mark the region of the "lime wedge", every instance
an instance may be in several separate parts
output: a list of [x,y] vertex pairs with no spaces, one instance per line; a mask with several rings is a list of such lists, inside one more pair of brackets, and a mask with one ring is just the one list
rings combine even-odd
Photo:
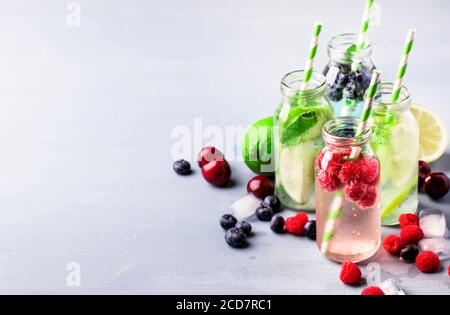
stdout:
[[307,202],[310,194],[310,191],[314,184],[314,163],[317,153],[317,149],[312,142],[308,141],[294,146],[282,148],[280,154],[280,181],[284,188],[284,189],[291,199],[300,204],[303,204]]

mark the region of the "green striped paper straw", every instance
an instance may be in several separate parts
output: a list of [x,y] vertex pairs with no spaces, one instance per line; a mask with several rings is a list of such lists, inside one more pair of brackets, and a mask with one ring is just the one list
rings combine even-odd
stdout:
[[[355,53],[362,49],[366,47],[367,36],[367,32],[369,28],[370,22],[370,17],[371,11],[376,0],[367,0],[366,3],[362,19],[360,30],[356,44],[352,44],[347,50],[348,52]],[[340,115],[345,116],[351,115],[354,110],[356,104],[356,100],[344,99],[344,103]],[[352,63],[351,66],[352,71],[358,71],[360,64],[360,60],[355,58]]]
[[335,224],[337,220],[341,214],[341,207],[343,199],[342,191],[337,191],[333,200],[330,207],[324,229],[321,246],[321,253],[326,254],[328,250],[330,240],[333,238],[335,228]]
[[402,88],[402,82],[407,70],[409,55],[412,49],[416,33],[416,29],[409,29],[406,40],[402,56],[393,89],[391,100],[392,103],[397,102],[400,96],[401,86]]
[[[360,118],[360,123],[357,130],[355,137],[359,136],[361,133],[369,127],[369,119],[375,97],[380,81],[381,75],[381,71],[376,69],[373,72],[370,84],[367,93],[365,100],[364,106]],[[358,153],[357,150],[352,150],[350,156],[350,160],[355,159]]]
[[366,44],[366,35],[369,27],[370,17],[370,13],[374,4],[375,0],[367,0],[365,8],[362,19],[360,31],[358,39],[356,46],[357,51],[364,48]]
[[[353,45],[350,48],[351,52],[353,49],[356,53],[357,52],[362,49],[365,48],[366,44],[367,36],[367,32],[369,28],[370,22],[370,14],[374,4],[375,0],[367,0],[366,3],[362,19],[359,36],[358,37],[357,42],[355,47],[352,47]],[[352,64],[352,71],[356,71],[359,66],[359,62],[358,60],[354,60]]]
[[317,53],[319,36],[322,30],[323,24],[322,22],[315,22],[312,39],[311,40],[308,57],[305,67],[303,81],[301,90],[306,90],[308,84],[312,77],[313,72],[314,60],[315,57]]
[[[329,244],[333,237],[335,232],[336,223],[342,212],[342,203],[343,199],[342,192],[338,190],[335,194],[335,196],[330,206],[324,230],[321,247],[321,251],[324,255],[328,252]],[[380,83],[381,71],[377,70],[374,70],[372,76],[370,86],[369,86],[360,120],[355,137],[359,136],[361,133],[369,127],[369,118],[372,107],[379,84]],[[359,148],[352,148],[352,150],[349,159],[351,160],[356,158],[360,152]]]

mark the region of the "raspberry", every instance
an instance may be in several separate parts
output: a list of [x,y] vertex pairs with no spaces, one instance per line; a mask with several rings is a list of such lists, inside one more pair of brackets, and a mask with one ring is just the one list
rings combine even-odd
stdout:
[[378,183],[380,175],[379,167],[379,163],[377,159],[373,158],[362,158],[357,161],[358,167],[360,171],[362,181],[367,184],[372,185],[374,185]]
[[361,199],[358,204],[361,208],[366,209],[372,208],[376,203],[377,201],[377,190],[376,186],[366,186],[366,189],[365,194]]
[[308,215],[304,212],[300,212],[294,216],[295,219],[303,223],[303,222],[305,223],[309,220]]
[[360,177],[360,169],[357,164],[358,163],[350,162],[345,162],[342,166],[339,175],[339,179],[345,184],[350,184],[351,182],[355,182],[359,181]]
[[408,225],[415,225],[419,226],[419,219],[417,215],[408,213],[409,214],[401,214],[399,217],[399,221],[401,229],[402,228]]
[[395,235],[387,235],[383,240],[383,248],[389,253],[395,255],[399,254],[399,253],[403,246],[402,246],[401,242],[400,237],[399,237]]
[[400,234],[401,243],[406,246],[406,245],[413,244],[417,244],[424,236],[422,229],[419,226],[415,225],[407,225],[402,228]]
[[362,290],[361,295],[385,295],[384,293],[379,287],[375,286],[371,286]]
[[351,182],[351,183],[345,186],[344,188],[344,192],[347,199],[356,203],[360,201],[363,196],[365,195],[367,187],[367,185],[358,183],[356,182]]
[[345,151],[339,152],[333,152],[329,151],[325,152],[321,160],[321,169],[325,170],[330,174],[334,176],[338,176],[341,168],[344,162],[343,157],[348,156],[350,151],[346,150]]
[[343,283],[348,284],[356,284],[360,282],[361,278],[361,271],[358,266],[354,263],[349,261],[345,262],[343,262],[341,268],[340,279]]
[[328,192],[332,192],[336,190],[339,187],[340,183],[339,179],[337,176],[331,175],[331,174],[324,170],[320,170],[317,176],[317,178],[321,186]]
[[292,234],[297,235],[303,235],[304,233],[304,227],[306,223],[308,220],[308,216],[304,213],[300,213],[296,215],[297,216],[287,218],[285,222],[285,227],[286,231]]
[[430,273],[435,272],[439,269],[440,265],[440,260],[438,256],[433,252],[428,250],[420,253],[419,254],[416,258],[416,266],[421,272],[426,273]]

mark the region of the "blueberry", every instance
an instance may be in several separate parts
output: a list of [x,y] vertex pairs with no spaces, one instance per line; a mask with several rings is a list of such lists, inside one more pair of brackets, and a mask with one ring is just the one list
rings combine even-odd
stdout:
[[315,220],[311,220],[307,222],[304,227],[304,232],[305,236],[306,236],[311,239],[314,240],[316,239],[316,222]]
[[363,83],[365,75],[363,74],[365,73],[356,73],[355,78],[356,82],[358,85]]
[[351,65],[349,64],[339,64],[338,66],[341,72],[345,74],[349,74],[351,71]]
[[279,212],[281,207],[281,205],[280,201],[277,197],[273,195],[268,195],[270,196],[265,197],[261,205],[261,206],[268,207],[272,208],[273,212]]
[[408,245],[400,251],[400,260],[407,263],[414,263],[416,259],[416,256],[419,254],[420,250],[418,246],[414,244],[409,244],[411,245]]
[[354,84],[355,86],[356,82],[356,74],[355,72],[351,72],[348,76],[348,83],[346,84]]
[[245,232],[241,229],[234,227],[230,229],[225,233],[225,239],[228,245],[237,248],[243,247],[246,243],[246,236]]
[[249,236],[251,232],[252,228],[251,224],[245,221],[241,221],[236,224],[235,227],[239,229],[242,229],[247,236]]
[[336,81],[337,85],[337,87],[343,89],[349,81],[348,75],[343,74],[345,73],[340,72],[337,77]]
[[224,214],[220,219],[219,224],[220,222],[220,225],[223,229],[228,230],[236,225],[237,221],[237,220],[233,215],[229,214]]
[[191,173],[191,167],[190,163],[182,159],[174,162],[173,167],[174,170],[177,174],[182,175],[186,175],[190,173]]
[[357,97],[356,89],[356,85],[355,84],[350,82],[351,83],[348,83],[344,89],[343,94],[344,98],[349,99],[356,99]]
[[341,100],[343,96],[342,89],[338,88],[330,88],[328,92],[328,96],[331,101],[337,101]]
[[261,206],[260,206],[256,211],[257,218],[262,221],[270,221],[273,215],[273,210],[271,207]]
[[284,227],[285,221],[283,217],[279,215],[277,215],[272,218],[270,225],[271,230],[276,233],[281,233],[284,231]]

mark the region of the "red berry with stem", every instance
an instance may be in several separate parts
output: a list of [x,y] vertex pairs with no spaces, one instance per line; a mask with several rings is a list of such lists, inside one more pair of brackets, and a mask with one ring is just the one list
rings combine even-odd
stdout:
[[431,173],[431,168],[427,162],[423,161],[420,160],[418,163],[418,179],[419,189],[422,189],[423,186],[425,181],[426,176]]
[[254,177],[248,182],[247,187],[247,191],[254,194],[257,198],[261,198],[262,199],[270,195],[274,195],[274,186],[272,182],[269,178],[265,176],[260,175]]
[[210,162],[215,161],[222,161],[224,160],[224,156],[222,152],[216,148],[214,147],[209,146],[202,148],[202,149],[199,154],[197,159],[199,167],[202,168],[202,167]]
[[218,187],[223,186],[229,182],[231,175],[231,170],[229,165],[226,160],[220,160],[222,161],[216,160],[218,161],[213,161],[206,164],[202,167],[202,174],[206,181],[213,185]]
[[450,187],[450,183],[449,179],[445,173],[439,172],[434,172],[427,175],[425,179],[424,186],[424,190],[427,195],[433,199],[439,199],[445,196],[448,192]]

